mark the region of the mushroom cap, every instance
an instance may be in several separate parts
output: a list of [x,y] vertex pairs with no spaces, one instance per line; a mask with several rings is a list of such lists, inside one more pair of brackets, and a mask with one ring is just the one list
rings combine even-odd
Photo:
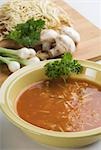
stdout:
[[66,26],[63,26],[61,29],[61,33],[65,34],[71,37],[75,43],[81,42],[80,41],[80,35],[74,28]]
[[57,38],[58,34],[59,33],[52,29],[46,29],[42,31],[41,34],[40,38],[41,42],[45,41],[50,42]]
[[62,51],[63,50],[64,52],[64,48],[67,52],[69,51],[73,53],[74,51],[75,53],[76,47],[74,41],[68,36],[64,34],[61,35],[56,38],[56,42],[57,48],[61,50]]

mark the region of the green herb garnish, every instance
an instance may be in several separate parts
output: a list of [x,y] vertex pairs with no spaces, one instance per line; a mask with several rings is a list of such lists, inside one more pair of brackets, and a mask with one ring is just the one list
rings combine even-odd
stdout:
[[61,60],[55,60],[57,61],[47,63],[44,67],[45,69],[45,74],[51,79],[55,79],[59,78],[63,77],[61,78],[67,77],[65,78],[69,77],[72,73],[78,74],[82,72],[83,68],[78,62],[77,60],[73,60],[72,54],[70,53],[65,53],[62,58]]
[[13,40],[19,44],[24,45],[22,46],[30,47],[36,45],[40,40],[40,35],[41,31],[44,27],[45,23],[46,22],[41,19],[37,20],[31,19],[29,20],[25,23],[19,24],[13,29],[15,30],[12,30],[6,38],[9,39]]

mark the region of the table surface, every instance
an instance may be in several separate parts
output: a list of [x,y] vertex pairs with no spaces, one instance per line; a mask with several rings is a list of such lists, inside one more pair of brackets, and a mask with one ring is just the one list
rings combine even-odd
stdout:
[[[67,148],[66,149],[56,148],[46,146],[42,145],[39,144],[33,141],[26,136],[17,128],[9,122],[1,112],[0,113],[0,150],[71,150]],[[82,0],[82,3],[81,0],[64,0],[67,2],[74,8],[98,27],[100,28],[101,27],[100,12],[101,0]],[[101,150],[101,141],[100,141],[96,143],[83,148],[75,149],[77,150]],[[0,4],[1,4],[6,0],[0,0]],[[73,150],[75,150],[74,149],[70,149]]]

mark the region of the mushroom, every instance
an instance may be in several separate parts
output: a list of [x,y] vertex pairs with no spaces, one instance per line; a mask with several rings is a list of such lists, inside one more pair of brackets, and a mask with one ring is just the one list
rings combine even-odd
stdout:
[[71,27],[63,26],[61,29],[61,33],[64,34],[65,34],[72,38],[72,40],[76,43],[80,42],[80,35],[75,29]]
[[47,60],[49,58],[49,54],[46,52],[44,52],[38,51],[36,56],[39,58],[41,59],[39,60]]
[[59,35],[56,39],[56,47],[50,50],[49,53],[50,57],[52,58],[60,55],[64,53],[65,52],[66,52],[70,51],[71,53],[75,52],[76,48],[74,41],[68,36],[63,34],[61,35]]
[[55,42],[56,37],[57,39],[58,34],[55,30],[51,29],[46,29],[42,31],[41,34],[40,38],[42,45],[42,49],[43,51],[47,51],[51,49],[51,46],[53,42]]

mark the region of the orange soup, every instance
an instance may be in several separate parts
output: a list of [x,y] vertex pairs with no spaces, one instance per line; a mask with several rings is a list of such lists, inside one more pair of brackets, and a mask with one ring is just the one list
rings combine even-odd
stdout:
[[75,80],[71,79],[64,83],[63,80],[45,81],[39,82],[34,84],[30,87],[20,94],[19,98],[17,100],[17,111],[19,116],[24,120],[33,125],[46,129],[55,131],[68,132],[73,132],[89,130],[94,128],[101,127],[101,87],[85,80]]

